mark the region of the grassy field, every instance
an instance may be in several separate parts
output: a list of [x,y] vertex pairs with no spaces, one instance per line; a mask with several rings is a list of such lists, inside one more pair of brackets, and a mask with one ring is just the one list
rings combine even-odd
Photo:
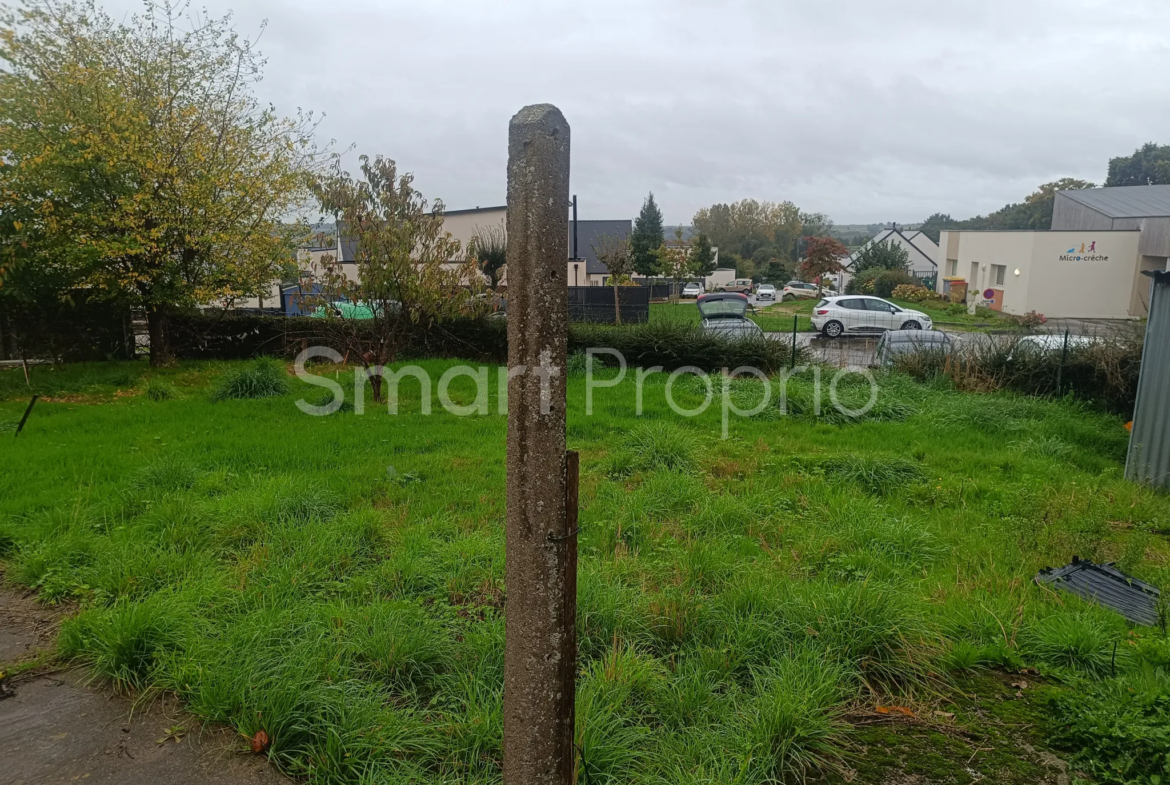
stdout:
[[[1170,735],[1170,648],[1161,630],[1133,629],[1116,614],[1031,584],[1037,570],[1079,557],[1110,561],[1157,585],[1170,579],[1170,500],[1122,480],[1123,421],[1067,402],[966,394],[886,376],[875,408],[855,419],[827,408],[817,417],[809,377],[790,380],[785,415],[774,403],[753,419],[731,418],[729,439],[721,441],[718,409],[687,420],[667,409],[661,373],[646,381],[643,416],[635,417],[633,384],[595,391],[595,416],[584,416],[584,377],[570,378],[568,443],[582,455],[579,615],[578,779],[579,783],[758,783],[782,781],[1057,783],[1051,748],[1098,782],[1165,782]],[[270,757],[286,771],[315,783],[498,783],[501,725],[505,417],[496,413],[494,368],[488,416],[421,415],[418,386],[405,383],[399,413],[303,415],[295,400],[320,401],[323,391],[277,373],[246,373],[248,365],[211,363],[152,373],[139,363],[33,369],[34,390],[44,395],[18,440],[10,434],[29,394],[20,371],[0,372],[0,541],[6,579],[72,609],[59,640],[61,657],[81,659],[122,690],[173,690],[198,716],[271,737]],[[685,376],[673,388],[680,405],[698,406],[705,390]],[[745,409],[762,395],[758,381],[736,381],[731,396]],[[870,393],[849,376],[837,388],[854,406]],[[471,379],[451,384],[455,403],[472,401]],[[426,362],[435,379],[452,363]],[[348,389],[349,371],[329,370]]]

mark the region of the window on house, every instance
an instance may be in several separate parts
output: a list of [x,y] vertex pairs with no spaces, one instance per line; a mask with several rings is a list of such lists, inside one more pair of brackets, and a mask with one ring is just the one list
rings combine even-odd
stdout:
[[1004,285],[1006,273],[1006,265],[991,265],[991,276],[993,283],[993,285],[1000,286]]
[[948,277],[957,277],[958,271],[958,260],[948,260],[949,270]]

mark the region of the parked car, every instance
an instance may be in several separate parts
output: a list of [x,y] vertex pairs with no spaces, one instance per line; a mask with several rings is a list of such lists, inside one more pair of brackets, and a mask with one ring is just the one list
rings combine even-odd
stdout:
[[777,293],[775,285],[763,283],[757,287],[755,294],[757,300],[762,300],[766,299],[775,301],[777,297]]
[[[1042,334],[1029,335],[1019,338],[1015,345],[1009,353],[1007,359],[1011,360],[1021,356],[1030,355],[1034,357],[1043,355],[1064,353],[1066,343],[1066,336],[1062,333]],[[1069,351],[1074,351],[1087,348],[1102,343],[1103,339],[1099,336],[1073,335],[1069,334],[1067,338],[1067,347]]]
[[750,303],[745,295],[737,293],[714,293],[700,295],[696,302],[702,318],[702,328],[704,332],[736,340],[758,337],[763,337],[763,330],[745,316]]
[[814,307],[811,321],[813,328],[822,332],[825,337],[834,338],[846,333],[879,333],[891,330],[933,330],[931,317],[920,311],[903,308],[880,298],[868,296],[833,296],[822,300]]
[[[788,282],[782,290],[781,299],[785,301],[789,301],[802,298],[814,298],[818,296],[818,286],[814,283],[803,282],[794,280]],[[826,297],[835,296],[837,292],[829,288],[822,286],[819,290],[819,296]]]
[[[1046,353],[1056,351],[1063,351],[1066,343],[1066,338],[1064,334],[1037,334],[1021,337],[1016,346],[1017,351],[1032,351],[1040,353]],[[1100,343],[1102,339],[1097,336],[1075,335],[1069,334],[1067,338],[1067,345],[1070,350],[1084,348]]]
[[921,352],[938,352],[945,356],[951,355],[953,344],[947,333],[939,331],[915,330],[892,330],[883,334],[879,339],[875,354],[875,366],[880,367],[892,366],[896,357]]
[[703,290],[701,285],[694,282],[685,284],[681,291],[681,298],[696,298],[701,294]]
[[749,279],[738,279],[729,283],[719,286],[716,291],[721,292],[749,294],[753,289],[753,282]]

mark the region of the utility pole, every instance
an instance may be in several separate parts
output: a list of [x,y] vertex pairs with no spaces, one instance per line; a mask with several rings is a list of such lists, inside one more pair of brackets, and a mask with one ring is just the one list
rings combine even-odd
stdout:
[[525,107],[512,118],[509,130],[507,257],[509,280],[507,490],[505,585],[506,593],[505,626],[503,777],[504,785],[572,785],[574,778],[574,711],[576,664],[576,614],[577,454],[566,452],[567,266],[570,128],[558,108],[545,104]]

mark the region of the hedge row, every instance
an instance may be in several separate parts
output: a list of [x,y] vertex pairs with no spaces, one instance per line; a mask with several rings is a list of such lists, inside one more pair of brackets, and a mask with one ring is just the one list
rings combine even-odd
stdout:
[[82,293],[76,293],[70,302],[64,302],[52,297],[33,303],[16,302],[0,297],[0,360],[33,359],[51,359],[58,362],[73,362],[133,358],[134,339],[129,310],[103,301],[88,302]]
[[[594,347],[618,350],[632,367],[662,366],[667,371],[690,365],[708,371],[749,365],[770,374],[790,364],[791,346],[787,342],[759,339],[732,342],[705,333],[695,324],[665,322],[623,326],[576,323],[570,325],[569,351],[574,354]],[[179,359],[245,359],[262,355],[292,358],[309,346],[329,346],[344,354],[345,346],[333,345],[337,338],[323,319],[194,314],[171,319],[171,347]],[[489,318],[454,320],[414,330],[408,335],[399,357],[404,359],[456,357],[480,362],[503,363],[507,361],[507,321]],[[609,362],[604,354],[598,359]]]

